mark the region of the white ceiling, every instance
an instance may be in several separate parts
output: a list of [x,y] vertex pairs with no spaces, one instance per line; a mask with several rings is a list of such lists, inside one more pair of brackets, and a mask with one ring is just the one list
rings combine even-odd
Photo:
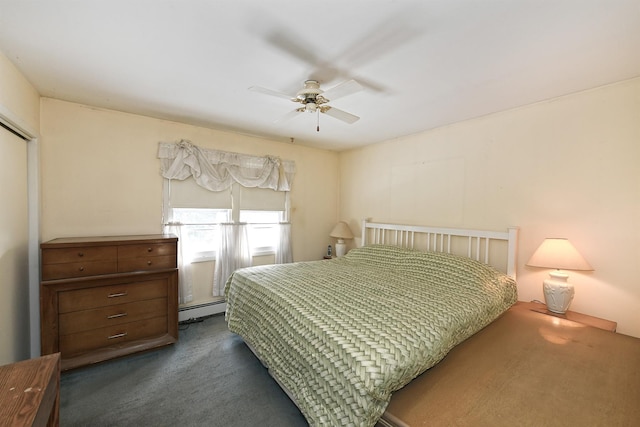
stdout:
[[[0,0],[0,50],[15,64],[43,96],[166,119],[272,138],[277,140],[338,150],[374,143],[640,75],[640,0],[266,0],[121,0],[99,1],[49,0]],[[308,78],[318,79],[325,90],[352,78],[364,85],[364,90],[329,104],[362,117],[350,125],[323,114],[320,118],[320,132],[316,131],[316,115],[306,113],[285,122],[273,123],[300,104],[247,90],[255,85],[294,95]]]

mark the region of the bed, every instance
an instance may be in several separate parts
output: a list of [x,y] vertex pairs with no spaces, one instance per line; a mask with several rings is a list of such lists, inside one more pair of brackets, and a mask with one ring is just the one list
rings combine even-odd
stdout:
[[[255,267],[238,270],[229,278],[225,290],[227,301],[226,318],[231,331],[239,334],[300,409],[311,425],[336,425],[374,426],[381,418],[393,393],[442,360],[450,350],[497,319],[517,301],[515,270],[517,229],[500,232],[449,229],[375,223],[364,221],[362,245],[339,259]],[[496,257],[504,273],[493,265]]]
[[[453,425],[460,426],[585,426],[640,426],[640,340],[534,311],[516,301],[515,282],[518,230],[513,228],[503,232],[492,232],[372,223],[364,221],[362,245],[338,260],[295,263],[288,266],[265,266],[239,270],[227,281],[227,320],[232,331],[238,333],[300,409],[312,426],[359,426],[404,427]],[[398,289],[393,283],[399,278],[403,284]]]

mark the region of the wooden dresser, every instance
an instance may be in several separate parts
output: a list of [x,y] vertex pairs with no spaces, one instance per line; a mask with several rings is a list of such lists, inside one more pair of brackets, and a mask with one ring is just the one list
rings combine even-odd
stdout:
[[178,294],[177,237],[170,235],[146,235],[142,236],[127,236],[55,239],[41,244],[42,255],[41,308],[41,340],[42,354],[61,352],[61,369],[66,370],[174,343],[178,340]]

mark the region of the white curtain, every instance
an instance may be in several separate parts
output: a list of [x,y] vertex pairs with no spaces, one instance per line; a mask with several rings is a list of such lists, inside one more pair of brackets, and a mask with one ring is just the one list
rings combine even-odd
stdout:
[[276,248],[275,263],[280,264],[293,262],[292,252],[291,245],[291,223],[279,223],[279,242]]
[[[184,180],[192,176],[198,185],[211,191],[220,191],[228,189],[236,182],[245,187],[270,189],[285,192],[287,200],[295,170],[295,162],[280,159],[273,156],[254,156],[201,148],[186,140],[182,140],[176,143],[159,143],[158,154],[161,164],[161,175],[168,180]],[[223,296],[226,281],[235,269],[251,266],[251,258],[247,225],[237,224],[221,224],[219,243],[216,253],[216,262],[214,274],[213,296]],[[289,224],[285,224],[281,229],[281,236],[276,255],[276,262],[292,262]],[[179,302],[191,298],[191,290],[190,269],[190,263],[185,259],[180,268],[181,275],[184,269],[185,278],[180,280],[180,287],[187,286]],[[185,255],[188,242],[184,243],[181,247]],[[174,234],[178,234],[180,226],[174,225]]]
[[277,191],[290,191],[292,181],[295,171],[295,162],[283,160],[272,156],[253,156],[216,150],[210,150],[201,148],[192,144],[185,139],[177,143],[159,143],[158,156],[161,162],[161,173],[164,178],[183,180],[191,176],[201,186],[212,191],[219,191],[229,188],[235,181],[246,187],[268,188]]
[[164,226],[164,234],[175,234],[178,238],[178,254],[177,254],[179,282],[178,297],[179,305],[193,301],[192,286],[192,273],[191,256],[188,255],[188,245],[183,238],[182,233],[182,224],[174,222]]
[[248,238],[248,230],[246,224],[239,223],[225,223],[219,225],[219,244],[216,253],[216,261],[214,275],[213,292],[213,296],[223,296],[226,282],[232,273],[237,269],[251,266],[251,256]]

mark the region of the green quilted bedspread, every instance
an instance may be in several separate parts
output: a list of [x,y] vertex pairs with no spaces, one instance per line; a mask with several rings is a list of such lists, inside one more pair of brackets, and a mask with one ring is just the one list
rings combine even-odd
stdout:
[[490,267],[470,259],[434,252],[422,252],[381,245],[374,245],[351,250],[345,257],[331,260],[253,267],[236,271],[226,284],[227,309],[226,316],[230,330],[240,335],[252,348],[273,376],[289,393],[312,426],[373,426],[385,410],[392,393],[441,360],[449,350],[491,322],[512,305],[517,299],[516,285],[512,279]]

